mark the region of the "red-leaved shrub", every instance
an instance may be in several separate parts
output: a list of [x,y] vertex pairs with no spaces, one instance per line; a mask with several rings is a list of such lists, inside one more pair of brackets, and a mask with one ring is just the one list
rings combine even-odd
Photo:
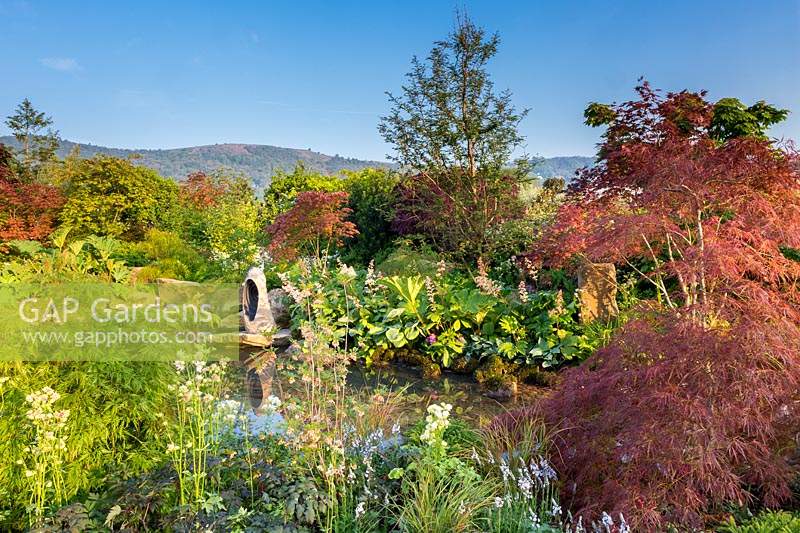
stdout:
[[[641,99],[615,106],[598,165],[584,172],[572,188],[558,218],[530,258],[561,266],[577,255],[593,261],[610,261],[630,267],[655,288],[661,300],[646,303],[632,320],[582,366],[567,373],[557,390],[539,406],[548,423],[561,429],[555,440],[561,454],[553,458],[563,479],[563,503],[590,519],[602,511],[624,512],[639,529],[661,530],[666,520],[693,527],[701,524],[703,513],[718,504],[759,502],[772,507],[790,499],[789,483],[796,470],[790,465],[800,421],[800,267],[785,251],[800,248],[800,179],[795,152],[755,136],[716,140],[709,132],[714,110],[701,93],[672,93],[662,98],[646,84],[638,88]],[[521,412],[499,423],[512,423]]]
[[228,191],[226,184],[218,182],[211,176],[201,171],[197,171],[188,174],[184,182],[180,183],[180,195],[183,200],[193,206],[199,208],[209,207],[216,205],[218,199]]
[[520,217],[524,211],[518,198],[519,182],[517,177],[509,175],[498,175],[466,177],[454,171],[448,174],[433,175],[425,172],[407,177],[398,187],[398,198],[392,230],[400,234],[422,233],[438,249],[457,253],[463,257],[476,259],[489,249],[490,229],[508,220]]
[[18,178],[13,170],[12,163],[13,156],[5,146],[0,143],[0,241],[19,240],[36,240],[41,241],[47,238],[53,230],[57,215],[64,202],[61,192],[54,186],[37,183],[25,183]]
[[352,211],[346,207],[348,200],[348,192],[331,192],[309,191],[298,194],[293,207],[288,211],[279,215],[273,224],[266,228],[271,239],[267,250],[273,258],[280,261],[290,261],[304,254],[311,254],[319,258],[333,246],[341,245],[345,238],[353,237],[358,234],[355,224],[347,220]]

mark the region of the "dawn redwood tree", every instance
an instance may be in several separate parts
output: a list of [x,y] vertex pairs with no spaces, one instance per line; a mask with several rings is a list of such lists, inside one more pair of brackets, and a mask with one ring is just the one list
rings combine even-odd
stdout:
[[640,99],[614,106],[588,108],[587,123],[608,124],[597,165],[584,171],[571,188],[557,219],[528,259],[560,267],[578,259],[627,265],[655,288],[659,300],[645,303],[612,340],[578,368],[569,371],[555,393],[540,406],[542,415],[560,430],[556,437],[560,454],[555,459],[565,483],[561,501],[572,502],[574,512],[594,516],[603,511],[624,513],[643,530],[660,530],[667,520],[689,526],[702,526],[702,514],[725,503],[779,505],[791,498],[790,481],[798,472],[792,461],[800,419],[800,265],[792,251],[800,247],[800,177],[797,154],[791,146],[775,146],[759,130],[729,122],[723,130],[714,127],[718,107],[706,102],[704,93],[679,92],[662,96],[646,83],[637,88]]
[[33,240],[42,241],[48,237],[53,230],[58,213],[64,202],[64,198],[58,188],[44,184],[23,182],[15,172],[12,152],[4,145],[0,143],[0,250],[2,250],[2,242],[13,240]]
[[279,261],[291,261],[303,255],[312,255],[319,260],[329,253],[331,246],[341,246],[345,239],[356,236],[358,231],[354,223],[347,220],[353,211],[347,207],[349,194],[345,192],[332,192],[308,191],[299,193],[292,208],[277,216],[274,223],[267,227],[267,232],[271,240],[267,249],[272,258]]
[[58,132],[52,129],[53,120],[43,112],[37,111],[26,97],[17,107],[14,114],[7,117],[5,123],[11,129],[14,136],[20,144],[19,156],[22,176],[27,182],[36,177],[40,168],[45,164],[53,159],[59,143]]
[[459,14],[454,31],[445,40],[436,42],[425,63],[414,56],[401,96],[388,93],[392,108],[388,116],[382,117],[379,130],[385,140],[395,147],[395,155],[388,156],[409,172],[410,179],[401,185],[401,200],[398,210],[398,229],[424,233],[441,249],[475,257],[480,255],[485,246],[487,230],[507,218],[516,199],[517,183],[526,177],[529,166],[521,159],[516,169],[506,169],[513,152],[524,140],[516,128],[528,110],[517,111],[512,104],[510,91],[496,92],[486,69],[489,60],[496,54],[499,41],[498,34],[488,35],[465,16]]

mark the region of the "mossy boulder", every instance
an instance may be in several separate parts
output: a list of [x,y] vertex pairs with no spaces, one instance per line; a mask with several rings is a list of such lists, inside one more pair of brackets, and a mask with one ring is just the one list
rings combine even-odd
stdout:
[[516,374],[520,366],[504,359],[496,355],[492,355],[475,372],[474,377],[483,387],[487,389],[486,395],[494,399],[502,401],[509,399],[517,393],[517,378]]
[[480,363],[477,358],[461,356],[453,360],[453,361],[449,368],[452,372],[460,374],[472,374],[478,367]]
[[423,366],[427,363],[431,363],[430,358],[421,352],[411,348],[406,347],[395,350],[395,359],[408,365],[413,366]]
[[506,360],[496,355],[492,355],[484,361],[474,373],[475,380],[482,385],[489,387],[502,383],[507,383],[510,377],[515,381],[514,377],[518,367],[515,363]]
[[543,370],[537,366],[523,366],[517,372],[517,377],[522,382],[532,385],[547,387],[554,386],[556,379],[556,372]]
[[375,348],[373,352],[369,356],[368,363],[370,367],[385,368],[396,358],[396,352],[395,350],[379,346]]
[[441,367],[437,364],[427,359],[422,365],[422,377],[425,379],[438,380],[441,376],[442,372]]

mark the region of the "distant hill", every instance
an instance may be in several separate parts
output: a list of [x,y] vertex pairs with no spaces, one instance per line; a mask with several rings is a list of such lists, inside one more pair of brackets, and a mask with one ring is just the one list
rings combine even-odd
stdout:
[[543,158],[536,163],[533,169],[533,173],[544,178],[559,176],[564,177],[568,183],[574,177],[576,171],[581,168],[594,165],[595,157],[579,156],[560,156],[562,157]]
[[[105,154],[124,158],[137,154],[141,157],[135,163],[155,169],[162,175],[182,180],[189,173],[200,170],[209,171],[222,167],[228,168],[250,176],[255,187],[260,190],[268,186],[272,176],[280,169],[290,172],[298,162],[302,162],[307,169],[329,174],[336,174],[345,169],[356,170],[368,167],[390,166],[387,162],[371,161],[342,157],[338,155],[332,156],[309,150],[286,148],[267,145],[243,144],[220,144],[172,149],[159,149],[155,150],[111,148],[62,140],[57,153],[61,157],[65,157],[78,145],[81,156],[89,158],[97,154]],[[0,142],[14,147],[19,145],[13,136],[1,136]]]
[[[243,173],[251,177],[254,187],[260,191],[267,187],[277,170],[291,171],[299,161],[308,169],[328,174],[336,174],[343,170],[356,170],[368,167],[388,167],[390,163],[327,155],[309,150],[250,144],[218,144],[183,148],[147,150],[112,148],[62,140],[57,153],[61,157],[65,157],[78,145],[82,157],[91,157],[97,154],[106,154],[123,158],[139,154],[136,163],[155,169],[162,175],[182,180],[189,173],[200,170],[209,171],[222,167]],[[543,177],[562,176],[569,180],[577,169],[592,162],[592,158],[576,156],[547,158],[536,165],[534,172]],[[19,145],[13,136],[0,136],[0,142],[15,148]]]

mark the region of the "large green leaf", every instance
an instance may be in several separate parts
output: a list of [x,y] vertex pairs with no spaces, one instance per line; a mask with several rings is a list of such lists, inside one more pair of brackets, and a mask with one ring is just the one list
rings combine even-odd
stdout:
[[399,328],[394,327],[386,330],[386,337],[394,346],[399,348],[405,345],[407,341],[405,337]]

